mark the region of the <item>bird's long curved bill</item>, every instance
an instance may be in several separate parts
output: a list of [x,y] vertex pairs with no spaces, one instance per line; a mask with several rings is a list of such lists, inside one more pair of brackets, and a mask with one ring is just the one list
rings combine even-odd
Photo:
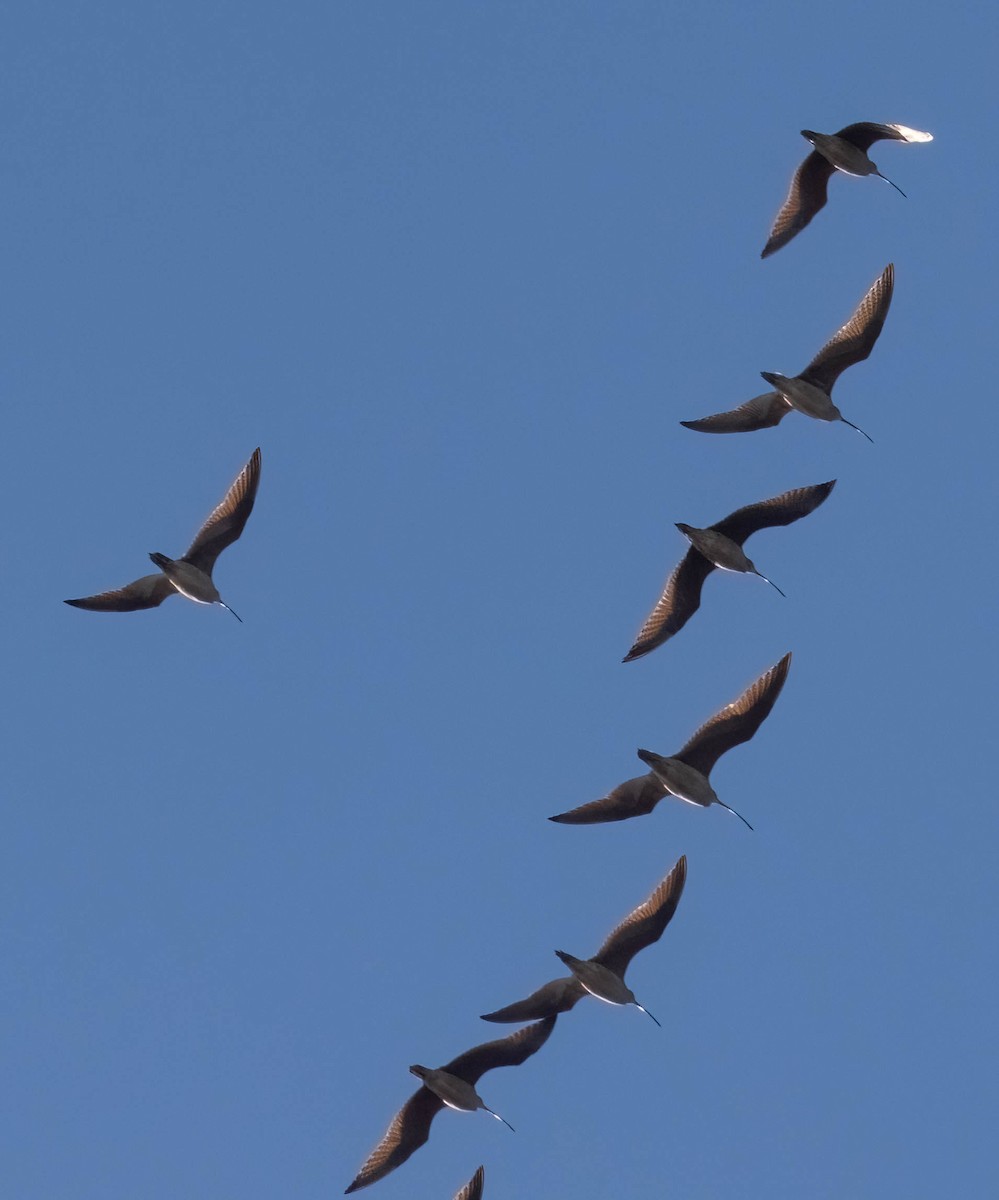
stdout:
[[907,198],[906,194],[892,181],[887,177],[882,174],[878,171],[877,173],[878,177],[889,183],[905,198]]
[[647,1015],[661,1028],[661,1024],[655,1016],[640,1004],[635,1003],[637,1008],[638,1008]]
[[786,599],[786,594],[770,579],[761,573],[757,571],[755,572],[763,579],[773,587]]
[[232,614],[238,620],[243,624],[242,620],[235,611],[231,609],[228,605],[221,601],[219,601],[220,605]]
[[733,808],[732,808],[720,800],[718,802],[720,806],[739,818],[752,832],[753,828],[745,818]]
[[855,430],[863,435],[869,442],[874,443],[874,439],[859,427],[849,421],[845,418],[841,417],[842,421]]
[[487,1107],[485,1110],[496,1119],[504,1123],[511,1131],[515,1131],[512,1125],[497,1113]]

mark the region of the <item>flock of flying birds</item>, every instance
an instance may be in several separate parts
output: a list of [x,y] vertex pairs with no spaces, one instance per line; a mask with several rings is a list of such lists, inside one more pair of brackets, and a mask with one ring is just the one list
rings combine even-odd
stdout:
[[[421,1085],[400,1110],[345,1192],[350,1194],[387,1176],[428,1140],[432,1119],[445,1107],[463,1111],[483,1110],[509,1125],[480,1098],[475,1087],[485,1071],[522,1064],[545,1044],[558,1018],[587,994],[614,1005],[634,1005],[660,1024],[637,1000],[623,978],[634,955],[658,941],[677,908],[686,880],[686,858],[682,856],[649,896],[610,933],[596,954],[584,960],[563,951],[555,952],[571,974],[546,983],[529,996],[481,1017],[499,1023],[532,1022],[509,1036],[472,1047],[439,1068],[410,1066]],[[649,772],[620,784],[602,798],[549,818],[563,824],[591,824],[623,820],[649,813],[667,794],[701,808],[717,804],[750,823],[717,796],[708,779],[720,755],[752,738],[771,711],[785,683],[791,660],[789,652],[731,703],[711,717],[671,756],[638,750]],[[653,651],[682,629],[698,608],[705,579],[714,569],[758,575],[780,591],[743,552],[744,541],[761,529],[787,525],[811,513],[830,496],[835,480],[792,490],[746,506],[705,528],[676,524],[690,544],[623,661],[628,662]],[[886,319],[893,293],[894,269],[890,263],[870,288],[851,317],[797,376],[761,372],[772,389],[729,411],[680,423],[692,430],[709,433],[747,432],[777,425],[792,408],[815,419],[849,423],[831,399],[832,387],[845,369],[869,357]],[[253,507],[260,479],[261,453],[258,448],[200,529],[186,553],[176,560],[157,552],[148,555],[159,570],[120,588],[65,602],[84,610],[121,612],[156,607],[175,592],[202,604],[218,603],[239,617],[222,599],[211,575],[219,553],[239,538]],[[826,202],[828,182],[835,171],[857,176],[882,175],[866,153],[876,140],[927,142],[933,136],[901,125],[860,122],[830,134],[801,131],[814,148],[798,167],[761,257],[772,255],[805,228]],[[453,1200],[481,1200],[484,1169],[481,1165]]]

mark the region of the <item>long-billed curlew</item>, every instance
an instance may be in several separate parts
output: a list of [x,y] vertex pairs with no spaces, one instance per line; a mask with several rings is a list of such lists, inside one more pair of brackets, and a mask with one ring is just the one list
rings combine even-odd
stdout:
[[143,577],[119,589],[83,598],[66,600],[67,604],[88,610],[123,612],[155,607],[177,592],[199,603],[217,603],[242,620],[222,599],[210,576],[219,553],[239,538],[252,510],[260,478],[261,451],[257,448],[221,501],[202,526],[185,555],[175,560],[156,552],[148,556],[161,569],[158,573]]
[[721,754],[752,738],[771,711],[784,685],[791,660],[790,652],[761,676],[735,700],[706,721],[674,756],[666,757],[640,749],[637,755],[653,769],[646,775],[627,780],[602,798],[549,818],[556,822],[570,824],[590,824],[623,820],[648,813],[669,793],[689,803],[705,807],[715,803],[731,812],[752,828],[743,816],[719,799],[708,781],[710,773]]
[[757,396],[736,409],[695,420],[679,422],[685,427],[705,433],[729,433],[750,431],[776,426],[792,408],[816,419],[827,421],[843,421],[872,441],[866,433],[844,417],[831,399],[832,389],[840,374],[848,367],[866,359],[870,354],[884,324],[893,296],[894,266],[890,263],[867,292],[848,322],[840,328],[798,376],[788,377],[777,373],[761,372],[762,376],[776,390]]
[[800,132],[814,147],[795,172],[788,194],[776,218],[767,243],[761,254],[764,259],[785,245],[810,222],[826,203],[828,182],[835,169],[854,176],[876,175],[888,182],[904,196],[899,187],[882,175],[866,152],[875,141],[889,139],[907,142],[927,142],[933,140],[931,134],[900,125],[860,122],[845,127],[834,134],[824,134],[806,130]]
[[585,961],[561,951],[555,952],[572,972],[572,976],[551,981],[525,999],[483,1016],[484,1020],[499,1022],[527,1021],[568,1011],[587,993],[614,1005],[633,1004],[659,1024],[658,1020],[638,1002],[623,980],[626,970],[636,953],[658,941],[676,910],[686,879],[686,857],[682,856],[648,898],[625,918],[606,939],[597,954]]
[[676,526],[692,545],[671,574],[658,601],[646,620],[624,662],[639,658],[661,645],[681,629],[699,607],[703,582],[716,567],[728,571],[757,574],[780,591],[776,585],[759,571],[741,548],[748,536],[764,528],[787,525],[807,515],[825,501],[836,481],[794,489],[771,498],[739,509],[714,525],[702,530],[679,522]]
[[385,1134],[345,1192],[349,1194],[380,1180],[404,1162],[428,1140],[431,1122],[444,1106],[463,1111],[483,1109],[512,1128],[505,1120],[486,1106],[476,1092],[474,1085],[486,1071],[500,1067],[520,1065],[540,1049],[547,1040],[556,1022],[556,1016],[550,1016],[505,1038],[485,1043],[468,1050],[440,1068],[432,1069],[415,1064],[408,1069],[422,1080],[422,1085],[395,1116]]

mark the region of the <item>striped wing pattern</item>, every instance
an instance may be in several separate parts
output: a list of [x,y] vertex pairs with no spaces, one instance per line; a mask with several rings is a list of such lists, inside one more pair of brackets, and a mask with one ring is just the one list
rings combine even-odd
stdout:
[[630,913],[611,933],[592,960],[606,967],[622,978],[633,957],[640,951],[658,941],[676,911],[686,880],[686,857],[682,856],[647,899]]
[[751,739],[772,709],[785,683],[792,655],[790,651],[776,664],[762,675],[733,702],[718,712],[700,727],[674,757],[697,770],[707,777],[720,756],[730,749]]
[[790,405],[778,391],[771,391],[757,396],[735,409],[694,420],[680,421],[681,425],[694,431],[717,434],[747,432],[776,426],[791,409]]
[[798,167],[792,179],[788,194],[775,219],[767,242],[761,254],[762,259],[768,257],[784,246],[806,227],[827,202],[828,181],[834,170],[833,165],[817,151],[813,150]]
[[428,1140],[431,1123],[444,1106],[443,1100],[427,1088],[422,1086],[410,1098],[393,1119],[386,1133],[372,1152],[349,1187],[345,1190],[345,1194],[352,1193],[380,1180],[403,1163]]
[[634,643],[623,661],[628,662],[643,656],[661,645],[681,629],[700,606],[701,592],[704,581],[714,568],[713,564],[692,546],[671,574],[659,599],[640,630]]
[[261,453],[258,447],[227,492],[223,499],[203,524],[183,558],[209,575],[219,554],[239,538],[253,507],[259,483],[261,462]]
[[825,483],[793,489],[773,497],[739,509],[711,527],[740,545],[752,534],[764,528],[788,525],[809,514],[825,501],[837,481],[833,480]]
[[828,341],[800,375],[801,379],[813,384],[829,394],[842,371],[869,356],[883,327],[892,300],[894,281],[894,267],[890,262],[865,295],[848,322]]
[[484,1183],[484,1168],[481,1164],[471,1179],[455,1196],[453,1200],[482,1200]]

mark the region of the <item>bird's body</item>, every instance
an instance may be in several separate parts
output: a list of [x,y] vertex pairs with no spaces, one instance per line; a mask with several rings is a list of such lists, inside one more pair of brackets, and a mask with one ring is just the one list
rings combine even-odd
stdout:
[[253,506],[260,478],[261,453],[258,447],[224,497],[202,526],[185,555],[177,560],[157,552],[151,553],[149,557],[160,569],[158,573],[143,577],[119,589],[82,598],[67,600],[68,605],[94,611],[133,611],[155,607],[171,596],[178,593],[196,602],[206,604],[218,603],[240,618],[222,599],[212,579],[212,571],[219,554],[240,537]]
[[605,1002],[616,1005],[634,1005],[656,1020],[636,999],[633,992],[624,981],[625,972],[633,957],[640,951],[657,942],[675,913],[686,879],[686,859],[684,855],[643,903],[631,912],[609,935],[595,956],[589,959],[580,959],[559,949],[554,952],[572,972],[572,976],[551,981],[524,1000],[483,1015],[483,1019],[496,1022],[509,1022],[535,1019],[568,1011],[587,993]]
[[804,229],[827,202],[828,180],[836,170],[855,176],[877,175],[901,192],[894,183],[883,176],[866,152],[874,142],[884,139],[908,142],[928,142],[933,135],[898,124],[860,122],[845,127],[832,135],[805,130],[800,133],[815,147],[796,170],[787,196],[776,218],[761,257],[767,257],[785,245]]
[[893,297],[894,268],[891,262],[869,289],[847,323],[840,328],[798,376],[790,377],[776,373],[762,372],[763,377],[775,390],[753,398],[736,409],[694,420],[679,423],[698,432],[717,433],[745,432],[776,426],[793,408],[818,420],[843,422],[864,433],[844,417],[831,398],[834,384],[845,369],[868,358],[883,327]]
[[638,755],[647,764],[670,794],[685,802],[703,807],[719,802],[717,794],[711,786],[706,775],[686,763],[680,757],[664,757],[649,751],[639,750]]
[[771,711],[785,683],[791,659],[790,652],[761,676],[735,700],[706,721],[676,754],[665,757],[640,748],[637,755],[653,769],[648,774],[627,781],[602,798],[548,818],[562,824],[592,824],[623,820],[649,813],[668,794],[702,807],[718,804],[749,824],[742,816],[718,797],[709,781],[711,771],[720,756],[735,746],[750,740]]
[[483,1073],[494,1068],[519,1065],[541,1048],[553,1029],[556,1018],[552,1016],[519,1030],[508,1037],[477,1046],[463,1053],[440,1068],[428,1068],[418,1065],[411,1066],[410,1071],[421,1079],[422,1085],[396,1115],[385,1134],[345,1192],[351,1193],[378,1181],[408,1159],[412,1153],[427,1141],[433,1119],[444,1106],[461,1111],[484,1109],[499,1120],[505,1120],[484,1104],[474,1087]]
[[414,1065],[409,1068],[411,1073],[420,1078],[425,1086],[441,1099],[446,1106],[454,1110],[473,1111],[487,1107],[471,1083],[443,1069],[433,1069],[418,1065]]
[[731,572],[754,573],[778,587],[759,571],[741,548],[747,538],[760,529],[790,524],[815,510],[827,497],[835,485],[834,481],[795,489],[739,509],[714,525],[703,529],[680,523],[676,526],[692,545],[669,577],[656,604],[646,620],[624,661],[633,661],[661,645],[681,629],[700,605],[701,588],[714,567]]

